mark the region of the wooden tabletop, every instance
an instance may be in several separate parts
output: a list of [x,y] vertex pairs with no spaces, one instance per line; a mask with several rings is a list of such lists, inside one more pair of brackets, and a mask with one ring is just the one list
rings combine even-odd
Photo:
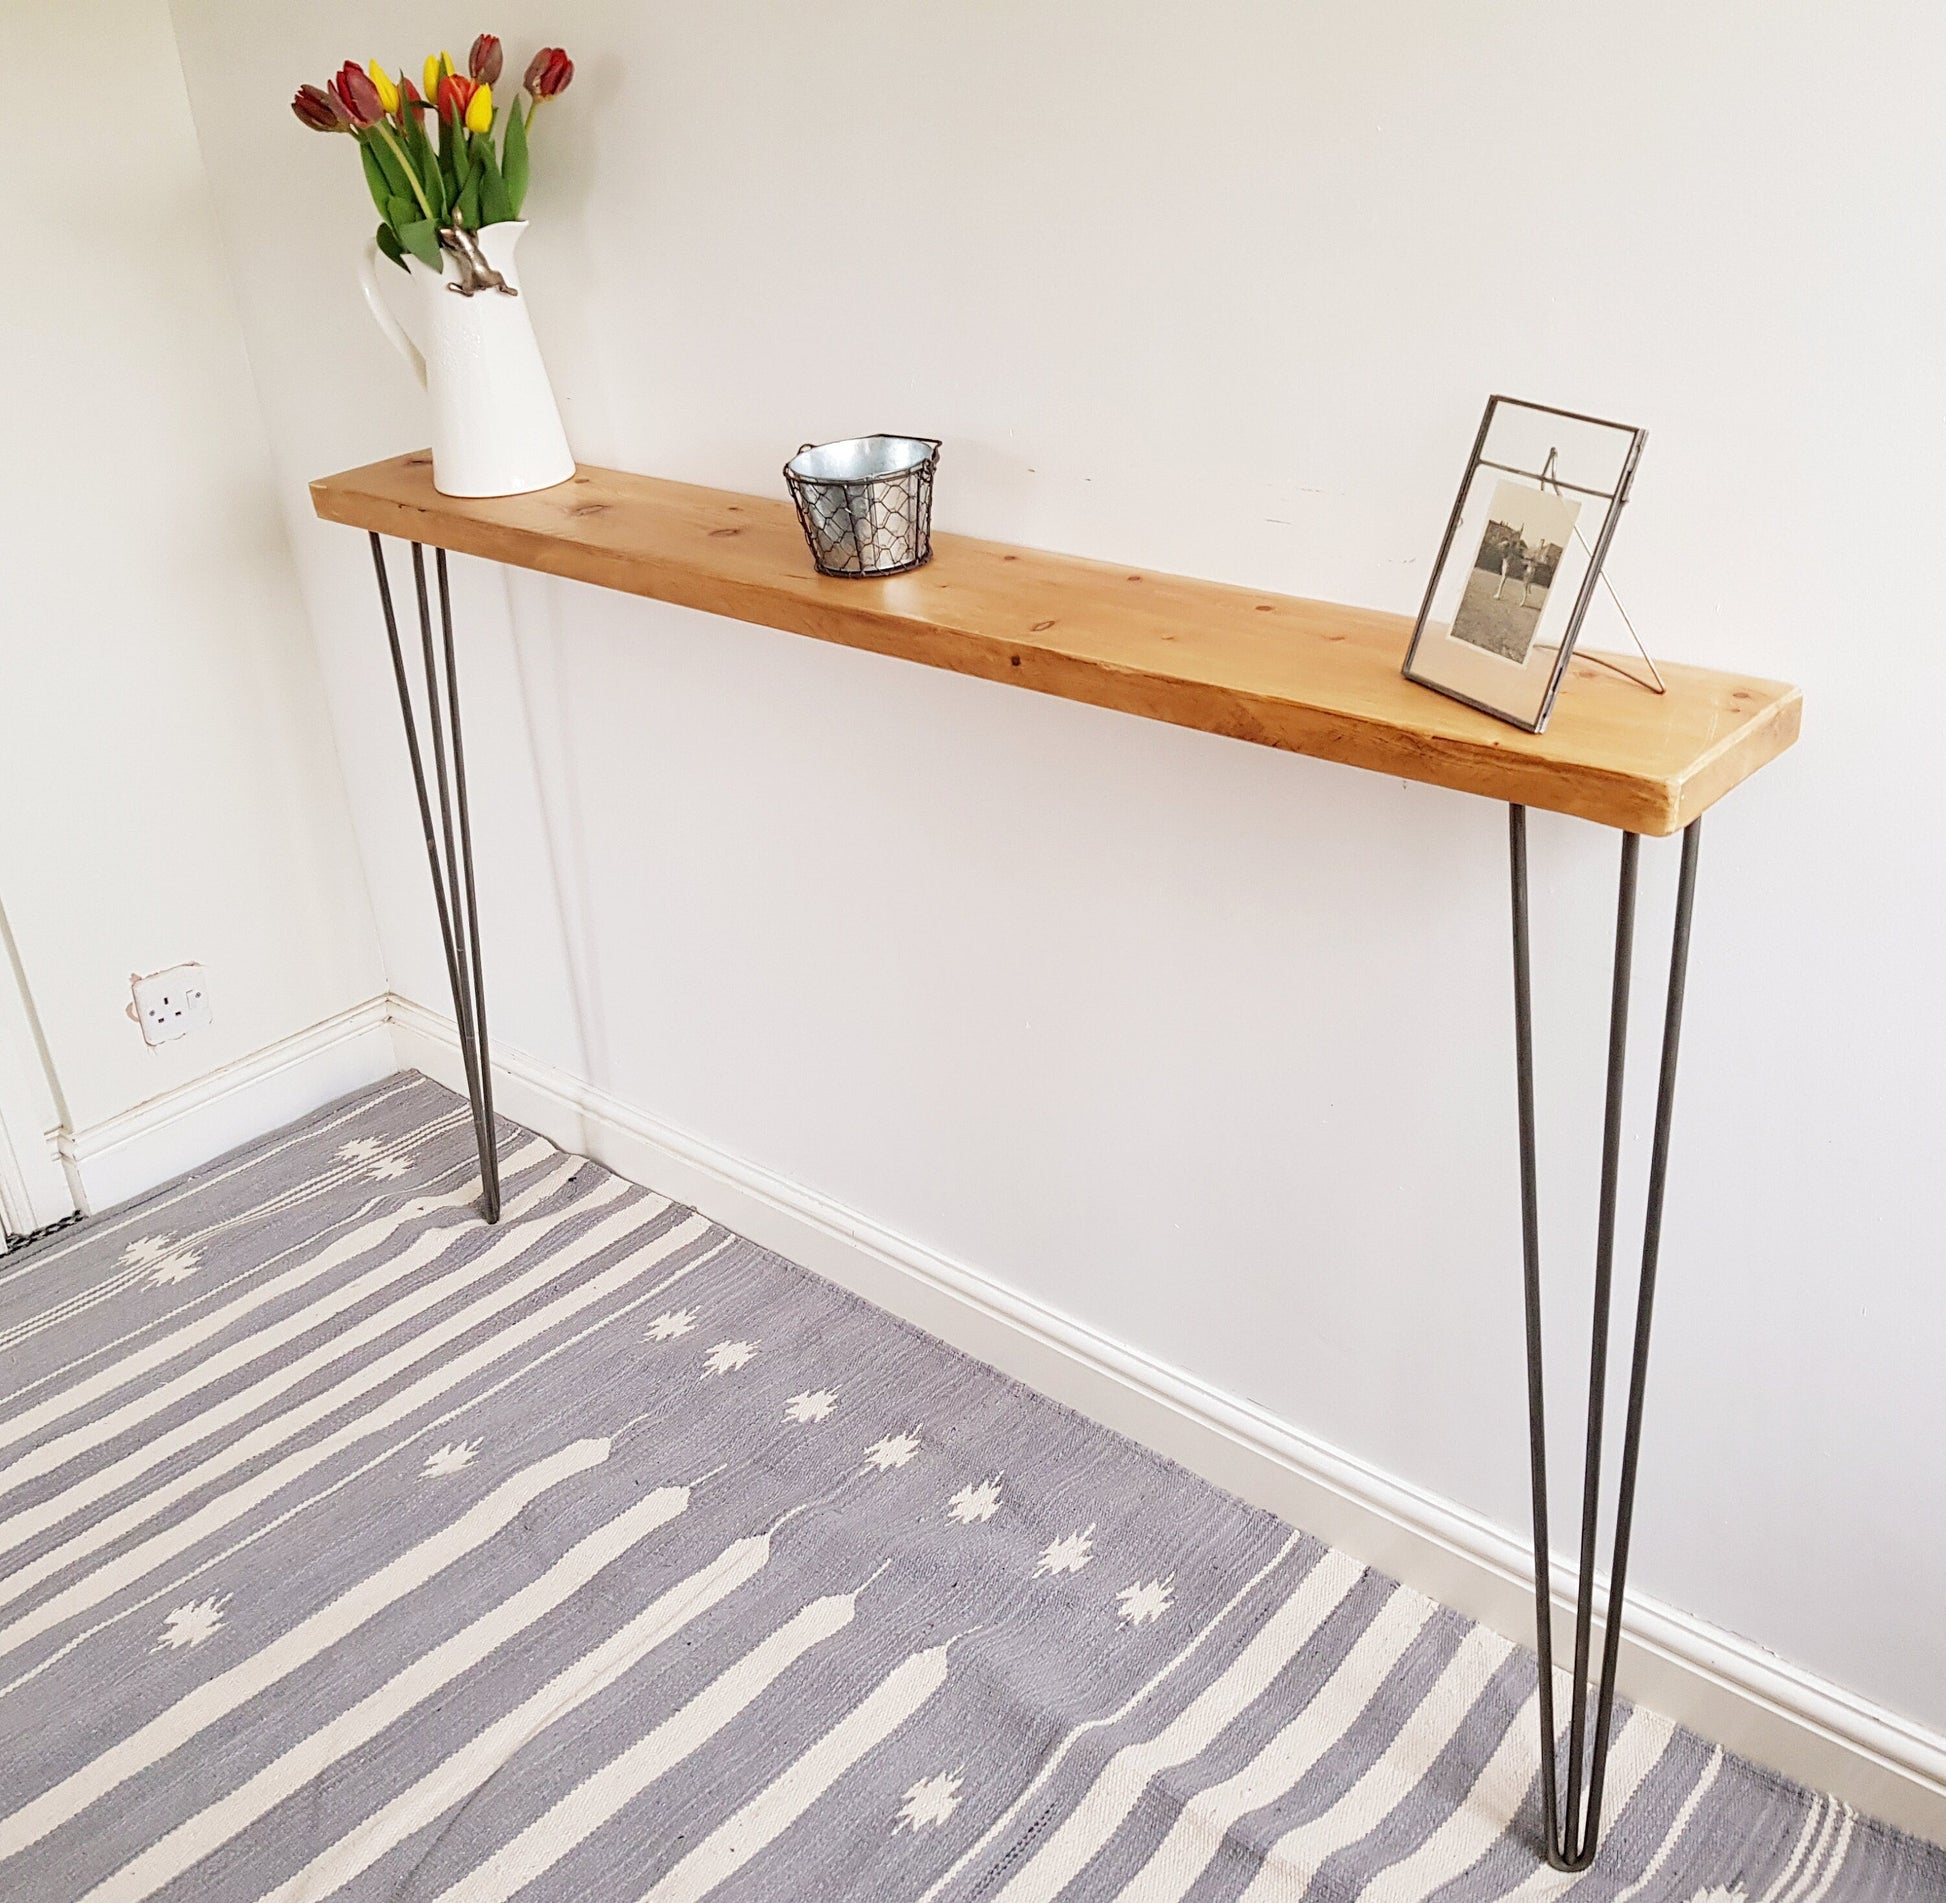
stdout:
[[316,514],[332,521],[1163,721],[1656,836],[1676,832],[1796,740],[1802,700],[1795,686],[1664,663],[1668,694],[1659,697],[1579,658],[1571,665],[1545,735],[1528,735],[1401,678],[1410,618],[937,533],[932,563],[907,575],[872,581],[818,575],[789,502],[584,466],[571,481],[524,497],[456,500],[433,490],[429,455],[421,451],[312,483]]

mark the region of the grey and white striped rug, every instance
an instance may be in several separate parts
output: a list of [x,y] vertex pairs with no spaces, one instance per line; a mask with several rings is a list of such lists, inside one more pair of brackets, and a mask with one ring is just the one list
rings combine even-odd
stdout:
[[1311,1898],[1817,1903],[1946,1895],[1946,1856],[1723,1754],[1644,1710],[1625,1714],[1612,1759],[1613,1818],[1598,1866],[1577,1882],[1538,1866],[1530,1656],[690,1212],[508,1126],[504,1224],[481,1226],[464,1107],[440,1087],[404,1076],[0,1268],[0,1895],[26,1903],[348,1902],[817,1903],[1229,1903]]

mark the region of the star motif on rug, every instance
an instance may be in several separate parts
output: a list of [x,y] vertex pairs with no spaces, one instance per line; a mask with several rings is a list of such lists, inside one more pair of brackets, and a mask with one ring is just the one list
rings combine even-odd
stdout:
[[753,1357],[756,1343],[745,1340],[728,1340],[715,1344],[705,1355],[702,1380],[714,1375],[722,1375],[747,1365]]
[[371,1180],[383,1181],[396,1180],[408,1175],[413,1165],[413,1159],[405,1156],[383,1157],[373,1162],[366,1173]]
[[802,1424],[821,1422],[829,1417],[837,1405],[839,1397],[837,1391],[828,1388],[800,1393],[789,1398],[785,1407],[786,1416],[793,1421]]
[[1079,1573],[1092,1559],[1092,1536],[1096,1528],[1091,1524],[1088,1528],[1052,1542],[1042,1551],[1033,1576],[1037,1578],[1062,1573]]
[[147,1280],[148,1287],[159,1287],[181,1282],[193,1274],[200,1263],[200,1254],[194,1249],[185,1249],[163,1256],[155,1265]]
[[157,1639],[154,1650],[196,1648],[214,1636],[223,1626],[223,1608],[227,1605],[230,1594],[209,1597],[178,1607],[167,1614],[164,1629]]
[[997,1475],[989,1479],[965,1485],[952,1496],[947,1507],[947,1517],[963,1525],[989,1522],[997,1512],[1002,1492],[1002,1477]]
[[920,1448],[919,1438],[915,1432],[902,1432],[881,1438],[865,1450],[864,1465],[882,1473],[908,1464],[917,1454]]
[[473,1463],[482,1444],[478,1438],[471,1441],[443,1444],[427,1456],[421,1471],[421,1479],[445,1477],[461,1472]]
[[162,1261],[169,1254],[173,1244],[169,1237],[157,1235],[139,1238],[125,1245],[119,1260],[124,1267],[146,1267]]
[[963,1780],[963,1765],[959,1770],[921,1779],[907,1790],[893,1830],[909,1827],[915,1834],[927,1826],[937,1827],[947,1823],[960,1801],[959,1791]]
[[1119,1611],[1118,1622],[1134,1629],[1160,1619],[1169,1609],[1173,1599],[1173,1574],[1169,1578],[1129,1584],[1117,1594]]
[[646,1327],[645,1336],[648,1341],[660,1343],[686,1335],[696,1327],[698,1316],[688,1308],[661,1313]]
[[369,1163],[380,1155],[382,1145],[379,1139],[368,1137],[350,1139],[337,1150],[336,1155],[339,1160],[349,1163]]

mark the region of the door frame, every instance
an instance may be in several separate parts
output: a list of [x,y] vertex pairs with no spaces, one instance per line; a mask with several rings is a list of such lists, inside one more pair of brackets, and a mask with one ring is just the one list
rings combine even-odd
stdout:
[[79,1207],[75,1192],[52,1138],[63,1120],[5,915],[0,910],[0,1247],[73,1216]]

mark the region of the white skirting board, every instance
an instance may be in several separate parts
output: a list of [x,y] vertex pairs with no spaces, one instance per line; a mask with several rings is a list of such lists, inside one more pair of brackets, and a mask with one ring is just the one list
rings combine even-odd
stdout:
[[[494,1052],[496,1109],[555,1141],[699,1210],[885,1308],[1513,1639],[1531,1643],[1533,1606],[1528,1540],[1375,1470],[1255,1407],[1134,1350],[814,1193],[672,1128],[554,1067],[500,1048]],[[1626,1610],[1620,1670],[1621,1692],[1683,1722],[1710,1739],[1933,1841],[1946,1842],[1946,1739],[1693,1617],[1633,1594]],[[398,1062],[464,1090],[457,1035],[452,1019],[395,996],[391,1006]],[[1572,1619],[1566,1579],[1556,1577],[1556,1620]]]
[[97,1124],[54,1134],[52,1141],[93,1211],[110,1207],[395,1071],[389,996],[382,994]]

